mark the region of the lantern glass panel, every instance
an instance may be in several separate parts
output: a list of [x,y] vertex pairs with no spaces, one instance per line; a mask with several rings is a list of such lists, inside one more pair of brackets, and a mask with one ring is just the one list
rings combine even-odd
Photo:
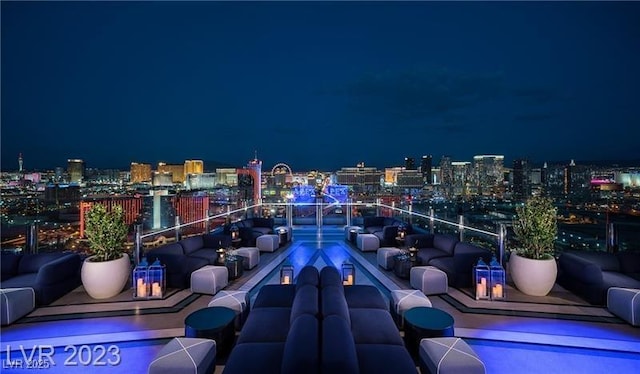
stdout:
[[148,296],[154,298],[162,298],[165,292],[165,266],[160,264],[160,263],[157,259],[148,269],[148,276],[149,292]]
[[290,265],[283,265],[280,272],[280,283],[283,284],[292,284],[293,282],[294,268]]
[[147,298],[149,291],[148,268],[148,264],[145,257],[134,269],[133,272],[133,298]]
[[475,290],[476,300],[485,300],[490,298],[490,269],[488,265],[481,259],[479,259],[477,265],[473,268],[474,276],[474,284]]
[[491,287],[490,291],[492,300],[501,300],[505,299],[505,287],[506,275],[504,269],[494,256],[490,264]]
[[343,263],[342,266],[342,277],[343,285],[354,285],[355,283],[355,268],[353,264],[349,263]]

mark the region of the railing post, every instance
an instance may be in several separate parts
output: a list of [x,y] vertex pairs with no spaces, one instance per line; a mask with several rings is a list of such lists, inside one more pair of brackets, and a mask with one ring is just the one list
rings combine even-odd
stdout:
[[175,219],[175,235],[176,241],[180,241],[181,239],[181,232],[180,221],[181,221],[179,216],[176,216]]
[[142,235],[143,227],[142,223],[136,223],[134,226],[134,262],[135,266],[138,266],[140,262],[141,255],[142,249]]
[[429,222],[430,233],[433,234],[435,233],[434,221],[434,217],[435,215],[433,207],[430,207],[429,212],[429,217],[430,215]]
[[26,228],[25,253],[30,254],[34,254],[38,252],[38,226],[36,222],[31,222]]
[[501,265],[504,266],[504,254],[505,250],[506,232],[506,227],[504,224],[500,223],[498,227],[498,260]]
[[351,220],[352,206],[352,202],[351,198],[349,198],[347,199],[346,216],[346,224],[347,226],[351,226]]
[[293,227],[293,216],[292,218],[293,212],[293,204],[290,199],[287,204],[287,208],[286,212],[287,218],[287,226],[292,227]]
[[376,216],[381,216],[381,212],[380,207],[381,202],[380,198],[377,198],[376,201]]
[[207,234],[211,232],[211,220],[210,218],[211,214],[209,209],[207,209],[206,212],[207,219],[205,223],[205,233]]
[[413,220],[412,203],[410,200],[409,205],[409,215],[408,220],[409,224],[412,224]]
[[617,233],[615,228],[615,224],[612,222],[608,224],[607,245],[607,251],[611,253],[618,253]]
[[316,198],[316,219],[317,227],[320,228],[322,227],[322,198]]
[[458,218],[458,223],[459,237],[459,241],[464,241],[464,230],[465,232],[464,224],[464,217],[463,215],[459,215]]

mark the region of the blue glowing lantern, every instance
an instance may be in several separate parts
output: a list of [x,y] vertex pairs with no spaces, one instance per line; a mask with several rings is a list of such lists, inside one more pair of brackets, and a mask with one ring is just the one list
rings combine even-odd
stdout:
[[355,268],[353,264],[344,262],[342,265],[342,277],[343,285],[348,286],[354,285],[355,283]]
[[482,258],[479,258],[477,263],[474,267],[473,271],[475,290],[476,300],[486,300],[490,299],[490,267],[484,262]]
[[505,291],[505,283],[506,277],[504,268],[501,265],[497,260],[494,255],[489,265],[490,271],[490,292],[492,300],[503,300],[506,298]]
[[146,257],[143,257],[139,264],[134,268],[133,273],[133,298],[144,298],[146,299],[149,293],[149,286],[148,273],[149,267],[147,262]]
[[149,289],[150,291],[148,295],[149,298],[161,298],[164,296],[166,285],[165,275],[166,273],[165,266],[163,265],[156,259],[153,264],[150,265],[148,269],[148,277]]
[[280,284],[293,284],[294,270],[293,266],[289,265],[283,265],[280,271]]

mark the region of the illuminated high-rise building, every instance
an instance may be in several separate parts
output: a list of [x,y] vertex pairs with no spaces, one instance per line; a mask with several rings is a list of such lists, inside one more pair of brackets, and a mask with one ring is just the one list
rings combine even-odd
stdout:
[[405,157],[405,170],[416,170],[415,163],[415,161],[413,157]]
[[[185,172],[186,168],[185,165],[179,164],[169,164],[162,162],[158,163],[157,171],[160,173],[172,173],[172,183],[183,183],[185,180]],[[191,173],[194,174],[196,173]]]
[[468,196],[470,193],[470,187],[472,176],[471,167],[471,163],[467,161],[462,162],[451,162],[452,174],[453,174],[452,189],[454,196]]
[[474,158],[474,175],[475,185],[477,189],[477,194],[487,196],[501,194],[503,188],[502,184],[504,180],[504,155],[476,155]]
[[432,184],[432,156],[430,155],[423,155],[421,161],[420,170],[422,174],[424,184]]
[[442,156],[440,163],[440,180],[442,191],[446,197],[451,197],[453,194],[453,172],[452,161],[449,156]]
[[131,162],[131,183],[148,183],[152,181],[151,164]]
[[83,160],[77,159],[68,159],[67,164],[67,171],[69,175],[69,179],[70,183],[80,183],[83,181],[85,168]]
[[513,165],[513,196],[516,198],[521,199],[525,198],[529,196],[531,192],[530,187],[530,170],[528,162],[526,159],[515,159]]
[[19,172],[22,173],[23,169],[23,160],[22,153],[19,153],[18,163],[19,165]]
[[202,160],[185,160],[184,165],[184,176],[185,176],[189,174],[202,174],[204,171],[204,164]]
[[569,164],[569,165],[565,166],[564,171],[564,176],[563,191],[566,196],[572,192],[572,186],[573,170],[575,167],[575,163],[573,158]]

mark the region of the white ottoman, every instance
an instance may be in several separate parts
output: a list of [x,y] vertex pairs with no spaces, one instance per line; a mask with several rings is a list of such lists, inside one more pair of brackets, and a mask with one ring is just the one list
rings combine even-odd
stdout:
[[258,247],[242,247],[235,250],[235,254],[239,256],[243,257],[243,265],[244,269],[252,269],[259,264],[260,259],[260,255]]
[[394,256],[403,252],[399,248],[393,247],[382,247],[377,250],[377,262],[379,266],[386,270],[392,269],[394,265]]
[[486,373],[485,365],[469,345],[465,341],[460,338],[450,337],[443,337],[439,338],[427,338],[420,340],[419,357],[420,368],[422,373],[455,374],[482,374]]
[[430,295],[446,293],[448,292],[448,279],[446,273],[439,269],[433,266],[415,266],[410,271],[410,284],[414,289],[421,290],[426,295]]
[[259,236],[256,240],[256,245],[260,252],[273,252],[278,249],[279,245],[279,235],[271,234],[266,234]]
[[213,373],[215,368],[216,348],[216,343],[214,340],[197,338],[180,338],[173,339],[162,348],[148,367],[148,374],[190,373],[198,374]]
[[35,308],[35,291],[31,288],[6,288],[0,290],[0,317],[1,325],[8,325],[29,313]]
[[391,314],[399,328],[403,328],[404,320],[404,313],[408,310],[415,307],[432,307],[432,304],[428,298],[421,291],[415,290],[392,290],[391,293],[390,305]]
[[370,251],[377,251],[379,247],[379,239],[373,234],[358,234],[356,240],[356,244],[357,248],[363,252]]
[[235,325],[236,330],[240,331],[248,315],[250,308],[250,304],[249,293],[245,291],[227,290],[222,290],[215,295],[207,306],[212,307],[217,306],[230,308],[236,312]]
[[608,288],[607,297],[607,307],[610,312],[634,326],[640,326],[640,289],[636,289],[616,287]]
[[219,266],[207,265],[191,273],[191,291],[194,293],[200,293],[214,295],[228,284],[228,270],[226,266]]

